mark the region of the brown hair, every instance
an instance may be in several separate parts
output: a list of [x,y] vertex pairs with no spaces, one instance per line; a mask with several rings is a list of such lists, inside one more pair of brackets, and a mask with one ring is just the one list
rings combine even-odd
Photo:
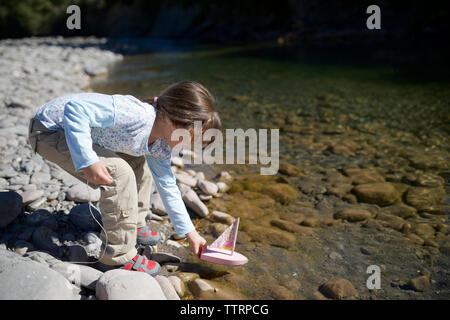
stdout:
[[[207,130],[211,128],[222,130],[222,126],[220,118],[216,109],[216,99],[204,86],[197,82],[193,81],[181,81],[171,85],[167,88],[156,99],[148,99],[143,101],[150,103],[156,108],[157,114],[160,113],[163,117],[167,117],[176,125],[183,128],[190,129],[194,127],[194,121],[202,121],[202,134]],[[213,139],[204,144],[203,149],[214,140],[214,136]]]

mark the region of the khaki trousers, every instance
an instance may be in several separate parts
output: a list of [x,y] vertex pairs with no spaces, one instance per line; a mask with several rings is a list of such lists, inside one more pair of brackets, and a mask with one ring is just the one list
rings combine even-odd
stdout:
[[[109,172],[114,181],[109,185],[97,185],[92,183],[88,184],[95,189],[100,188],[101,196],[99,203],[99,208],[101,212],[103,226],[106,232],[108,241],[105,253],[100,262],[109,265],[123,265],[137,254],[136,244],[137,234],[137,229],[146,225],[145,217],[150,213],[150,198],[152,182],[152,176],[144,156],[138,157],[112,151],[93,144],[94,150]],[[84,183],[86,183],[86,179],[82,171],[76,172],[65,137],[64,131],[54,130],[49,130],[35,117],[30,120],[29,127],[29,142],[33,151],[48,160],[54,163]],[[103,243],[102,252],[106,243],[103,231],[101,237]]]

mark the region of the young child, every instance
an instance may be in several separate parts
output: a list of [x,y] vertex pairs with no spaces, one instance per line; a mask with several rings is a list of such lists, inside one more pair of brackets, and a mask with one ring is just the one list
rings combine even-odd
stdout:
[[[160,236],[147,227],[145,219],[150,209],[150,190],[153,178],[164,205],[178,235],[187,237],[194,254],[198,257],[206,247],[206,240],[198,234],[188,214],[171,169],[171,149],[183,140],[171,141],[171,132],[178,128],[185,128],[193,132],[194,121],[202,121],[202,132],[212,127],[221,130],[221,121],[215,109],[215,99],[206,88],[197,82],[183,81],[170,86],[151,101],[138,99],[130,95],[108,95],[96,93],[84,93],[72,94],[56,98],[41,106],[35,117],[30,120],[29,131],[29,142],[33,150],[46,159],[56,164],[83,182],[101,190],[99,205],[102,216],[102,222],[108,239],[104,256],[99,260],[99,267],[104,269],[120,267],[129,270],[145,272],[155,276],[159,273],[160,267],[157,262],[146,259],[137,253],[136,244],[155,245],[161,241]],[[102,232],[103,249],[106,238]]]

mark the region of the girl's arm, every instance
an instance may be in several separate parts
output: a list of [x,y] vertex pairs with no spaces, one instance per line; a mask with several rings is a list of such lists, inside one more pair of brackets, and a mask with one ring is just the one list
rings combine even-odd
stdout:
[[157,189],[159,193],[177,234],[181,236],[189,233],[195,230],[195,228],[192,222],[182,199],[181,193],[176,183],[176,179],[171,169],[171,162],[170,157],[164,160],[156,159],[151,157],[147,157],[147,162],[154,178]]
[[198,234],[190,218],[182,198],[181,193],[176,183],[176,179],[171,169],[171,162],[170,158],[163,160],[147,157],[148,164],[154,178],[157,189],[170,218],[178,235],[186,235],[189,241],[190,246],[194,254],[198,258],[200,258],[202,252],[207,249],[207,241]]
[[82,99],[72,100],[65,104],[64,111],[64,126],[65,136],[76,172],[99,161],[99,158],[92,148],[91,127],[106,127],[114,124],[114,106],[112,97],[108,96],[104,96],[95,100],[91,100],[87,101]]

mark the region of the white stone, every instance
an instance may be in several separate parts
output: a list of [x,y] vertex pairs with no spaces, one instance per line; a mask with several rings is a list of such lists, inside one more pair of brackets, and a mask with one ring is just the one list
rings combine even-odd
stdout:
[[172,156],[171,159],[171,164],[180,168],[183,168],[184,167],[184,163],[182,158],[180,157]]
[[100,300],[168,300],[157,281],[150,275],[143,272],[130,271],[121,269],[116,269],[105,272],[96,283],[96,297]]
[[185,288],[184,284],[179,277],[175,276],[169,276],[168,279],[171,283],[177,293],[179,297],[183,297],[185,293]]
[[202,217],[206,217],[209,213],[209,211],[205,204],[204,204],[194,190],[190,189],[186,190],[183,195],[182,193],[182,198],[187,207],[191,209],[200,216]]
[[224,223],[230,225],[232,224],[235,219],[234,217],[226,213],[217,210],[213,210],[211,214],[211,218],[216,222]]
[[214,183],[206,180],[199,180],[198,183],[198,187],[207,195],[213,195],[217,194],[218,190],[218,186]]
[[71,201],[74,201],[80,203],[86,203],[90,200],[92,202],[96,202],[100,200],[101,193],[100,188],[94,189],[86,184],[82,184],[80,183],[74,185],[67,190],[66,195],[67,199]]
[[187,173],[183,171],[180,171],[175,173],[175,176],[178,183],[182,183],[187,185],[191,187],[195,187],[197,184],[197,179],[193,177]]
[[168,279],[169,278],[159,275],[158,274],[155,278],[156,280],[159,284],[167,299],[168,300],[180,300],[180,298],[177,293],[175,289],[171,283]]
[[202,279],[197,279],[190,281],[188,284],[189,288],[193,295],[197,297],[201,296],[202,293],[214,291],[214,289],[209,283]]

